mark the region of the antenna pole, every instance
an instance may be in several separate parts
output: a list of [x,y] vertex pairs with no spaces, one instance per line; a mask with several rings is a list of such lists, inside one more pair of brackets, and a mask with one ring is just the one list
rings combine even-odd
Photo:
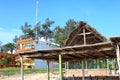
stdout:
[[36,0],[36,25],[38,21],[38,0]]
[[37,26],[38,22],[38,0],[36,0],[36,27],[35,25],[36,29],[36,31],[35,38],[37,44],[38,41],[38,24]]

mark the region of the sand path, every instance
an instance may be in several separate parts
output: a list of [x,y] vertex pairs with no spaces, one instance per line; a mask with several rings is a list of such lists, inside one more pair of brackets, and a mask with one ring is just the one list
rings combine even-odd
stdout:
[[[35,73],[31,74],[28,74],[24,75],[24,80],[47,80],[47,73]],[[17,75],[7,76],[2,76],[1,74],[0,79],[1,80],[21,80],[21,75]],[[58,80],[59,75],[58,77],[58,75],[50,74],[50,80]]]

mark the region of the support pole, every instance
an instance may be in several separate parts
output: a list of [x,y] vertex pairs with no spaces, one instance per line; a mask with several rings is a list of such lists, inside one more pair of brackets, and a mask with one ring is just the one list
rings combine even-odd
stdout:
[[49,69],[49,61],[47,61],[47,74],[48,80],[50,80]]
[[63,56],[59,55],[59,68],[60,80],[64,80],[61,78],[63,78],[62,69],[62,57]]
[[69,68],[69,62],[67,60],[66,64],[67,64],[66,68],[67,66],[66,71],[67,69],[66,73],[68,78],[69,76],[68,72]]
[[119,45],[116,45],[116,50],[117,60],[119,73],[119,80],[120,80],[120,64],[119,59],[120,61],[120,56]]
[[106,59],[107,63],[107,75],[109,75],[109,63],[108,58]]
[[89,61],[87,60],[86,59],[85,64],[86,68],[84,69],[89,69],[88,65],[89,67]]
[[[86,61],[82,60],[82,80],[85,80],[85,75],[84,68],[85,62]],[[83,28],[83,35],[84,33],[83,37],[84,41],[84,45],[86,45],[86,37],[85,32],[85,28]]]
[[116,66],[115,57],[114,60],[114,74],[116,74]]
[[20,56],[21,64],[21,80],[24,80],[24,73],[23,62],[23,58],[24,57]]
[[82,60],[82,80],[85,80],[85,76],[84,67],[84,60]]
[[95,66],[97,70],[97,64],[98,66],[97,61],[98,60],[95,60],[96,62]]

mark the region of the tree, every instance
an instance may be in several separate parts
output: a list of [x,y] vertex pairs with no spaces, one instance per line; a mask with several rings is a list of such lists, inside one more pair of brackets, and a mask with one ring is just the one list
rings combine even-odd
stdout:
[[65,28],[64,26],[65,32],[65,34],[68,35],[71,31],[77,27],[78,22],[77,22],[73,19],[69,19],[66,23]]
[[51,29],[50,30],[51,25],[55,22],[53,21],[52,21],[48,18],[44,21],[46,22],[42,24],[42,27],[40,32],[42,36],[43,36],[47,39],[48,38],[52,38],[53,37],[53,33]]
[[41,33],[40,28],[41,26],[39,21],[35,26],[33,30],[34,34],[34,36],[37,35],[39,37],[41,37],[41,35],[40,31]]
[[19,40],[19,38],[16,34],[14,40],[13,38],[14,43],[17,43],[17,40]]
[[24,25],[21,26],[21,29],[23,33],[23,35],[21,35],[22,39],[24,39],[34,37],[34,31],[30,28],[33,27],[29,24],[27,23],[29,22],[25,22]]
[[60,44],[62,46],[64,46],[65,40],[66,42],[67,37],[73,29],[75,29],[77,24],[79,23],[75,21],[76,20],[70,19],[66,22],[66,24],[62,29],[60,26],[56,26],[54,30],[54,42]]
[[4,52],[6,52],[10,50],[12,52],[16,47],[17,46],[13,43],[8,43],[4,45],[3,44],[2,48]]
[[60,27],[61,26],[56,26],[54,30],[54,42],[60,44],[62,46],[64,46],[64,43],[67,37],[65,34],[65,29]]
[[[25,22],[23,26],[21,26],[21,29],[23,33],[23,35],[19,36],[23,39],[30,38],[35,38],[36,36],[39,37],[45,37],[47,39],[48,38],[52,38],[53,37],[53,33],[51,29],[50,30],[51,25],[55,22],[53,21],[48,18],[44,21],[46,22],[41,25],[39,21],[32,30],[31,27],[33,27],[29,24],[27,23],[29,22]],[[14,41],[17,42],[15,40],[18,38],[15,38]]]

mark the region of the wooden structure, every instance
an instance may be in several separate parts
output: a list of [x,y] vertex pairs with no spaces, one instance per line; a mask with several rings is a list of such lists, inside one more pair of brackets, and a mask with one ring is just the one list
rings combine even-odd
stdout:
[[[18,45],[16,50],[17,52],[18,53],[25,52],[35,50],[35,40],[31,38],[27,39],[19,40],[17,42]],[[23,63],[24,68],[34,68],[34,64],[30,64],[34,62],[34,59],[28,58],[23,58],[23,61],[24,65]],[[20,61],[20,57],[18,55],[18,59],[17,57],[16,61]]]
[[16,63],[15,59],[16,55],[15,54],[11,54],[5,53],[0,52],[0,68],[12,67],[16,67]]
[[[82,60],[82,76],[83,76],[82,80],[85,80],[84,65],[84,61],[86,60],[99,59],[116,58],[116,52],[119,56],[119,39],[118,41],[119,36],[116,40],[116,38],[110,38],[110,40],[107,39],[103,36],[96,30],[86,23],[84,22],[80,22],[79,26],[71,32],[67,39],[66,44],[65,42],[65,47],[56,49],[48,50],[42,50],[26,52],[20,53],[20,56],[23,57],[34,58],[46,60],[49,62],[51,60],[58,61],[59,63],[60,80],[64,80],[62,78],[62,62],[76,60]],[[48,76],[48,80],[49,80],[49,74]],[[49,73],[49,68],[48,71]],[[117,39],[117,43],[116,41]],[[118,56],[117,58],[119,58]],[[118,61],[119,63],[119,60]]]
[[34,50],[35,46],[34,48],[35,40],[31,38],[27,39],[19,40],[17,42],[18,46],[17,47],[17,52],[19,53],[29,51]]

